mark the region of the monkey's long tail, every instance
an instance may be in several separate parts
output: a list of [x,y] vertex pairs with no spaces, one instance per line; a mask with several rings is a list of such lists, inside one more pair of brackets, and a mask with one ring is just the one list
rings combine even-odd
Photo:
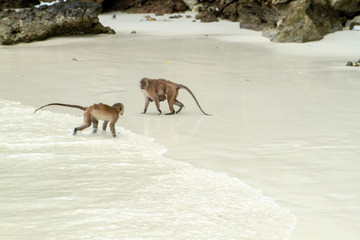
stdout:
[[45,107],[55,105],[68,107],[77,108],[85,111],[86,109],[87,108],[79,105],[64,104],[62,103],[49,103],[51,104],[47,104],[40,107],[33,112],[35,113],[39,110]]
[[195,96],[189,88],[183,85],[179,84],[178,83],[179,88],[182,88],[186,90],[191,94],[197,105],[203,114],[208,116],[212,116],[212,115],[205,113],[201,107]]

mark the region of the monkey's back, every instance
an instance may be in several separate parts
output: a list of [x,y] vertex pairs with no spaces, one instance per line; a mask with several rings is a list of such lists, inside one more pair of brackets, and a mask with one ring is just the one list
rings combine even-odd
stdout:
[[100,104],[95,104],[88,108],[86,111],[91,111],[92,115],[97,119],[99,120],[103,120],[108,121],[112,119],[114,115],[119,115],[119,113],[116,108],[110,106],[102,103],[98,103]]

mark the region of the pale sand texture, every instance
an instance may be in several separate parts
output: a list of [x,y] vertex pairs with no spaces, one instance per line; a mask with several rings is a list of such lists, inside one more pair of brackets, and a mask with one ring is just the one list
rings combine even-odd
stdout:
[[[20,101],[24,104],[36,107],[51,102],[59,102],[89,105],[97,102],[112,103],[120,100],[125,106],[125,114],[117,124],[132,131],[154,137],[160,143],[168,148],[167,156],[176,160],[187,161],[199,167],[227,173],[244,181],[253,187],[263,189],[265,195],[275,199],[279,205],[288,209],[297,216],[298,222],[292,234],[292,240],[332,239],[353,240],[360,238],[360,166],[359,162],[360,150],[360,68],[344,67],[347,61],[357,61],[360,57],[360,32],[340,32],[327,36],[323,41],[301,44],[281,44],[271,43],[258,32],[240,30],[237,23],[224,22],[204,24],[184,18],[170,21],[142,22],[143,15],[117,14],[116,19],[112,19],[112,14],[101,15],[101,23],[115,29],[118,34],[86,37],[57,38],[41,42],[11,46],[0,46],[1,98]],[[209,117],[202,115],[189,94],[184,91],[180,92],[178,99],[184,103],[185,107],[179,116],[158,116],[154,104],[150,105],[147,115],[138,114],[143,110],[144,98],[138,87],[140,79],[145,76],[156,78],[160,77],[184,84],[193,90],[204,110],[215,116]],[[47,110],[70,113],[80,116],[82,111],[55,107]],[[161,106],[164,113],[169,111],[165,102]],[[166,15],[157,19],[169,19]]]

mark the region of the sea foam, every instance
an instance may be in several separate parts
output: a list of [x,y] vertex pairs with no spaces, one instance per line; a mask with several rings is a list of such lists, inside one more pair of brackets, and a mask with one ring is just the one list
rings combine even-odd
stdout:
[[271,240],[288,239],[297,219],[287,209],[281,208],[271,199],[263,196],[260,190],[252,188],[238,179],[230,177],[224,174],[196,168],[189,164],[163,157],[166,148],[158,144],[151,138],[136,134],[117,125],[117,137],[113,138],[109,132],[91,133],[91,129],[80,132],[75,136],[71,136],[72,129],[81,124],[82,119],[71,115],[55,113],[43,110],[34,114],[34,108],[0,99],[0,216],[0,234],[2,239],[187,239],[214,239]]

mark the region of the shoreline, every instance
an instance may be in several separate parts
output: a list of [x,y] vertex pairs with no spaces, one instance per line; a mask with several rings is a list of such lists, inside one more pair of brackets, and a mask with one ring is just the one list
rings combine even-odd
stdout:
[[[258,32],[239,30],[238,24],[225,21],[213,24],[192,22],[187,18],[173,20],[169,22],[141,22],[141,15],[118,14],[114,21],[110,12],[99,17],[104,26],[114,24],[116,36],[99,36],[49,39],[47,41],[8,47],[1,46],[4,77],[2,98],[18,101],[36,107],[51,102],[59,101],[85,105],[97,102],[111,103],[116,99],[124,100],[125,112],[117,124],[136,133],[152,137],[168,149],[165,157],[188,162],[197,167],[225,173],[263,191],[264,195],[273,198],[279,206],[285,207],[298,217],[298,221],[290,239],[356,239],[360,234],[355,225],[359,218],[356,213],[359,194],[350,190],[356,188],[358,167],[353,165],[357,157],[360,130],[355,121],[360,116],[357,77],[360,69],[345,67],[346,61],[355,61],[359,50],[360,33],[347,31],[329,35],[322,41],[302,44],[286,44],[272,43]],[[138,114],[143,110],[144,98],[138,87],[141,77],[164,78],[186,85],[192,90],[204,110],[215,116],[210,118],[202,115],[189,94],[180,90],[179,99],[186,106],[179,116],[158,116],[152,103],[146,115]],[[53,108],[48,110],[81,116],[81,111]],[[163,101],[161,108],[164,113],[168,111],[167,106]]]

